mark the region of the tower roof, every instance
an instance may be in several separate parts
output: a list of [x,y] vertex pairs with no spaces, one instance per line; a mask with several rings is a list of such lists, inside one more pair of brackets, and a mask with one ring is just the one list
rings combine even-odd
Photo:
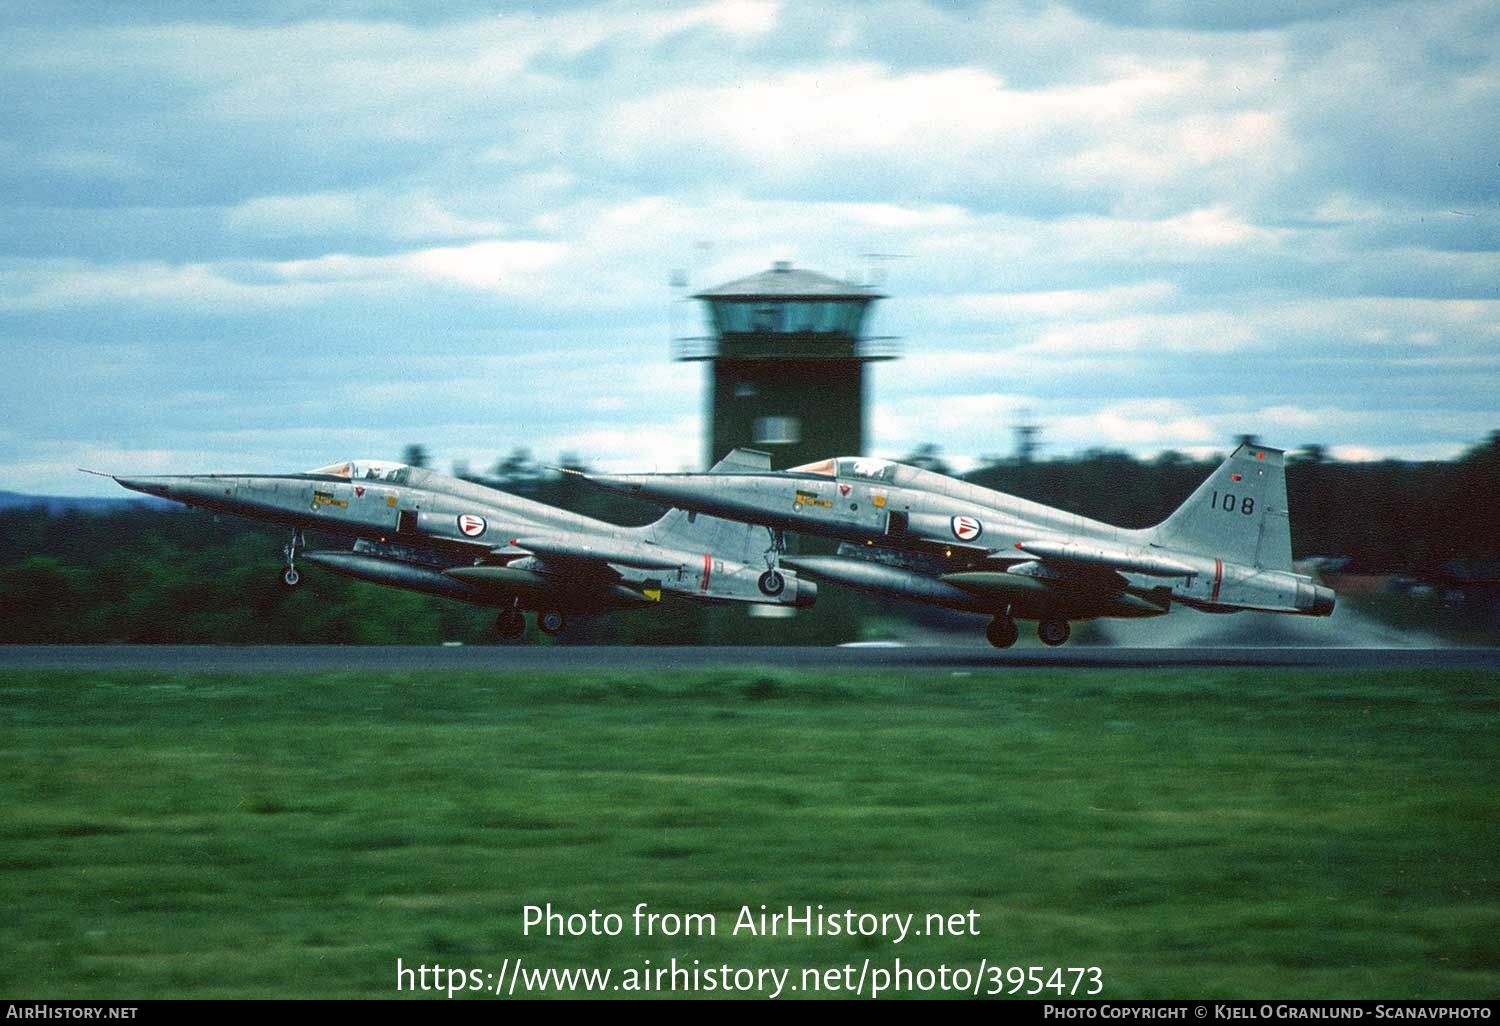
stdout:
[[866,300],[886,298],[868,288],[812,271],[792,267],[789,261],[776,261],[769,270],[698,293],[693,298],[704,300],[725,299],[852,299]]

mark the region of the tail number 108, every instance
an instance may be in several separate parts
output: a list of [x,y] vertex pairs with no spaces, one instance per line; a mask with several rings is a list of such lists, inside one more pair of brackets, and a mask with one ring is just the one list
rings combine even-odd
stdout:
[[1221,495],[1218,491],[1214,491],[1211,505],[1213,509],[1232,513],[1236,511],[1245,516],[1253,515],[1256,501],[1251,497],[1238,498],[1232,493],[1225,493]]

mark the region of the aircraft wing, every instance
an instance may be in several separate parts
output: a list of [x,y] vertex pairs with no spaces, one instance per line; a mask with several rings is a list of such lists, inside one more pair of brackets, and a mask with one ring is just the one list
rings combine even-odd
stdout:
[[510,548],[537,556],[549,564],[588,564],[598,566],[609,564],[624,565],[647,570],[678,570],[691,561],[686,555],[650,543],[600,536],[548,534],[521,535],[512,540]]
[[1127,549],[1092,540],[1039,539],[1014,543],[1015,554],[1005,550],[994,552],[991,559],[1014,560],[1016,555],[1029,556],[1059,570],[1130,573],[1161,577],[1191,576],[1199,572],[1196,568],[1164,554],[1145,549]]

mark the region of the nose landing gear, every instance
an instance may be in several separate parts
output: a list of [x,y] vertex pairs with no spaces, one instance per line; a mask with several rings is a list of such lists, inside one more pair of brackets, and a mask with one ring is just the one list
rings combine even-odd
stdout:
[[298,549],[305,548],[305,541],[300,527],[292,530],[291,536],[283,551],[286,563],[280,573],[279,581],[282,587],[288,590],[297,588],[301,582],[300,573],[295,566],[295,556]]

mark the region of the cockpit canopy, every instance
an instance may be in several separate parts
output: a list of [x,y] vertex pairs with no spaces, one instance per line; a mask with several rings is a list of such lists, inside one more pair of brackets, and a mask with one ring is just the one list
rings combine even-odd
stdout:
[[312,475],[337,477],[349,480],[374,481],[403,485],[409,481],[410,466],[388,461],[366,460],[351,460],[333,464],[310,471]]
[[894,483],[899,465],[887,460],[867,457],[846,457],[815,462],[792,468],[789,472],[793,472],[848,479],[886,483]]

